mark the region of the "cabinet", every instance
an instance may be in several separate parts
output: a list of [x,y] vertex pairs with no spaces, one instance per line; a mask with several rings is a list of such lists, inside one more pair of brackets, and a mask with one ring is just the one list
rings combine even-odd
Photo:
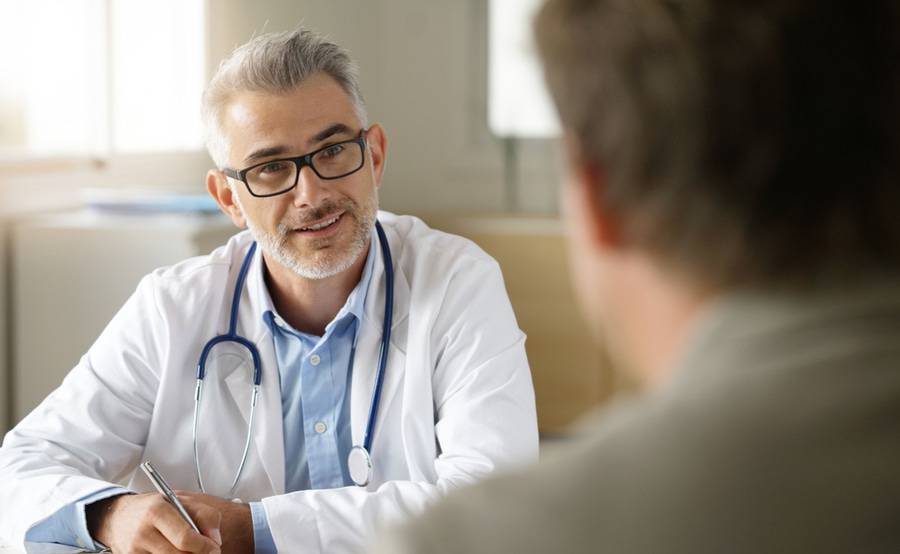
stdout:
[[81,211],[30,218],[14,223],[9,230],[10,293],[9,297],[11,365],[10,377],[11,425],[20,420],[54,389],[90,346],[111,318],[135,289],[140,279],[155,268],[172,264],[186,258],[207,253],[225,242],[237,229],[222,215],[185,214],[171,215],[121,215],[90,211]]

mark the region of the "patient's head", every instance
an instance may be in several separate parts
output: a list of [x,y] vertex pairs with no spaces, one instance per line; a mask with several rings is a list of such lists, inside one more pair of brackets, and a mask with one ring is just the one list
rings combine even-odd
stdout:
[[537,41],[549,86],[564,126],[572,178],[565,191],[574,236],[576,273],[583,293],[594,305],[615,302],[602,274],[639,281],[644,277],[621,270],[638,259],[655,268],[665,282],[694,292],[697,297],[732,289],[787,290],[840,287],[898,275],[900,260],[900,196],[898,142],[900,89],[898,69],[900,5],[892,1],[853,2],[820,0],[548,0],[536,22]]

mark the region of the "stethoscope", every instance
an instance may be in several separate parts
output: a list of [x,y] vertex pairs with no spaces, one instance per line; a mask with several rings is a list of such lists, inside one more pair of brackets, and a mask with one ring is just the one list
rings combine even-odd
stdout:
[[[206,343],[201,353],[197,368],[197,380],[195,392],[192,434],[196,478],[201,492],[206,493],[201,471],[197,435],[200,405],[207,358],[213,347],[226,342],[236,343],[250,352],[254,365],[252,392],[246,438],[240,463],[227,496],[231,496],[244,468],[249,450],[262,373],[260,355],[254,343],[236,333],[240,297],[257,244],[253,242],[242,263],[233,294],[228,333],[214,337]],[[376,420],[386,366],[391,333],[394,279],[392,259],[388,242],[380,222],[376,221],[375,225],[381,249],[385,269],[386,287],[382,337],[378,369],[372,395],[368,419],[362,445],[353,445],[348,456],[348,468],[351,479],[357,486],[364,487],[372,480],[373,468],[371,455],[373,432]],[[348,373],[355,357],[355,341],[350,355]]]

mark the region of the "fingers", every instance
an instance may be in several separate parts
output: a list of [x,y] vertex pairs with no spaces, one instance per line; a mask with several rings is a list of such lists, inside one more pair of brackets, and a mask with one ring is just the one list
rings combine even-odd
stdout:
[[187,552],[198,554],[206,554],[220,552],[220,545],[211,537],[219,537],[220,513],[214,508],[205,506],[196,512],[189,512],[203,523],[203,527],[198,526],[209,536],[205,536],[195,531],[163,496],[154,493],[120,496],[111,504],[106,524],[109,528],[109,533],[103,537],[105,543],[117,552],[143,552],[164,553]]
[[[159,532],[162,539],[179,551],[200,554],[207,554],[220,551],[220,545],[211,538],[196,532],[180,515],[174,507],[167,503],[163,503],[152,507],[150,516],[155,523],[154,525]],[[214,529],[218,534],[219,522],[219,516],[217,511],[204,507],[202,517],[204,521],[204,525],[211,533]],[[210,511],[216,512],[214,516]]]
[[144,535],[140,543],[140,548],[139,552],[150,554],[181,554],[183,551],[175,547],[158,529],[155,529]]
[[211,539],[220,547],[222,546],[221,525],[222,514],[219,510],[203,504],[192,504],[190,511],[192,517],[203,535]]
[[[232,502],[218,497],[197,493],[184,493],[178,492],[177,494],[182,503],[192,516],[201,528],[204,535],[216,540],[220,537],[223,550],[238,552],[252,552],[254,547],[253,542],[253,528],[252,515],[249,505],[240,503],[236,504]],[[214,532],[217,527],[220,533]],[[197,519],[204,520],[202,524]],[[217,520],[217,514],[221,519]]]
[[189,513],[203,535],[208,537],[221,546],[222,542],[221,531],[222,512],[213,505],[209,504],[207,499],[214,498],[203,494],[189,491],[176,490],[176,495]]

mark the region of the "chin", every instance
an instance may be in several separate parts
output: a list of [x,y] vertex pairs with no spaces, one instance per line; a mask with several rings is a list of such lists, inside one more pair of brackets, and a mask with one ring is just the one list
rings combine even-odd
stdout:
[[316,251],[305,255],[298,251],[294,250],[286,255],[285,265],[295,273],[303,278],[316,280],[325,279],[342,273],[350,268],[359,257],[352,254],[347,247],[339,252],[334,250],[334,246],[330,248]]

